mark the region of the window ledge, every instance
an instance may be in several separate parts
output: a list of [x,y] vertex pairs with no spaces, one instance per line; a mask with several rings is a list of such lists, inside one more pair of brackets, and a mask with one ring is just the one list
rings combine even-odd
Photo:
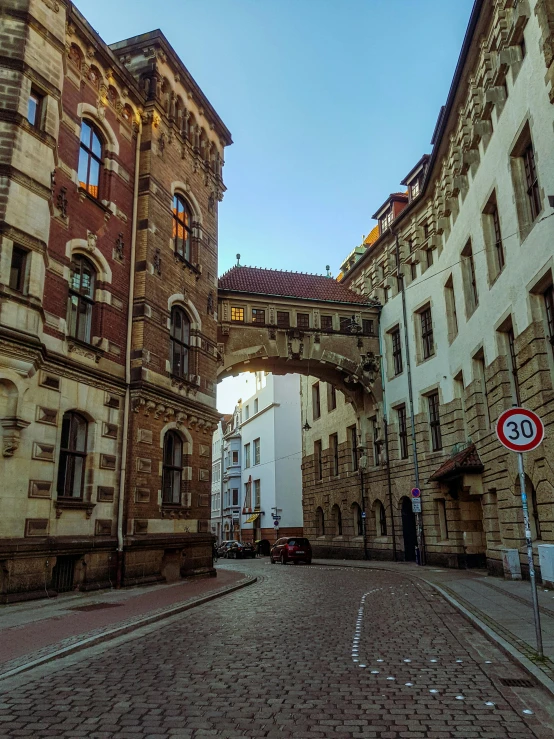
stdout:
[[79,186],[78,189],[79,195],[81,199],[86,199],[90,201],[100,208],[105,214],[106,216],[111,217],[113,214],[111,210],[98,199],[92,195],[85,189]]
[[184,267],[188,268],[195,274],[198,279],[202,273],[201,267],[199,263],[195,264],[192,263],[188,260],[182,255],[178,252],[174,251],[174,255],[176,260],[182,262]]
[[104,349],[72,337],[67,337],[68,353],[74,353],[89,359],[93,359],[97,364],[105,353]]
[[95,503],[81,499],[65,497],[58,497],[54,504],[56,511],[56,518],[60,518],[62,514],[63,510],[84,510],[86,513],[86,517],[88,520],[91,516],[95,506]]

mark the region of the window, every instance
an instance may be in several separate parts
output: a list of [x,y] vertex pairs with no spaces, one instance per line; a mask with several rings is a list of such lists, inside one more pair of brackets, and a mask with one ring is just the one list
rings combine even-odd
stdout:
[[486,382],[484,353],[482,349],[473,356],[473,378],[479,382],[480,388],[482,394],[485,414],[484,419],[486,428],[490,428],[491,422],[487,386]]
[[532,143],[530,141],[523,153],[524,169],[525,167],[526,190],[531,212],[532,221],[536,219],[541,210],[540,192],[537,172],[536,168],[534,151]]
[[316,510],[316,536],[325,536],[325,523],[324,514],[322,508],[318,507]]
[[491,207],[490,214],[492,222],[494,237],[494,253],[496,262],[497,272],[498,274],[502,270],[505,264],[505,258],[500,223],[499,214],[496,202],[492,202]]
[[42,109],[44,97],[32,89],[28,100],[27,119],[30,124],[35,127],[40,128],[42,121]]
[[231,490],[231,496],[232,500],[231,505],[234,506],[238,506],[239,504],[239,492],[238,488],[235,488]]
[[285,311],[277,311],[277,323],[278,327],[286,328],[290,327],[290,316],[289,312]]
[[376,529],[377,536],[387,536],[387,524],[385,510],[383,504],[378,499],[375,503]]
[[192,220],[192,215],[190,209],[182,197],[178,195],[174,195],[173,199],[172,224],[172,235],[175,253],[179,255],[190,262],[191,258]]
[[431,308],[429,307],[420,312],[422,348],[422,354],[424,360],[430,357],[434,354],[434,347],[432,323]]
[[329,438],[329,446],[331,453],[331,475],[336,476],[339,474],[339,459],[338,438],[338,434],[332,434]]
[[244,458],[245,460],[244,464],[245,468],[249,468],[251,466],[250,449],[251,451],[250,443],[244,445]]
[[317,420],[321,415],[320,392],[320,387],[319,383],[315,383],[312,387],[312,404],[313,420]]
[[515,339],[512,326],[505,331],[508,344],[509,354],[508,353],[509,359],[510,369],[512,377],[513,389],[518,407],[521,405],[519,380],[517,368],[517,359],[515,347]]
[[411,279],[412,281],[416,279],[417,277],[417,266],[416,262],[412,262],[410,265]]
[[239,461],[239,455],[238,450],[233,450],[232,453],[232,464],[234,465],[238,465]]
[[442,442],[439,409],[439,395],[437,391],[427,396],[429,411],[429,416],[431,436],[431,445],[434,452],[442,449]]
[[399,437],[399,443],[400,459],[408,459],[408,442],[407,425],[406,408],[404,405],[397,408],[398,429]]
[[336,389],[334,385],[330,383],[327,383],[327,408],[328,412],[336,409],[337,403],[336,393]]
[[362,321],[362,326],[363,334],[366,335],[374,335],[374,320],[364,319]]
[[381,446],[380,431],[378,422],[376,418],[371,419],[372,431],[373,454],[374,460],[374,465],[376,466],[380,464]]
[[71,264],[71,270],[69,287],[68,324],[69,335],[84,342],[90,343],[92,326],[96,272],[91,263],[83,257],[77,256]]
[[392,352],[393,362],[393,367],[394,375],[396,376],[402,373],[403,369],[402,356],[401,342],[400,335],[400,330],[397,326],[391,333]]
[[354,529],[354,536],[363,536],[363,530],[364,532],[363,524],[363,520],[361,507],[355,502],[352,506],[353,519]]
[[254,465],[256,465],[260,464],[260,438],[256,438],[252,443],[253,443],[253,447]]
[[410,199],[412,200],[418,196],[420,192],[420,180],[418,177],[410,186]]
[[445,301],[448,335],[448,339],[451,344],[458,334],[458,325],[456,303],[453,285],[453,278],[451,274],[445,284],[444,292],[445,294]]
[[66,412],[63,417],[62,425],[57,485],[57,493],[59,498],[65,498],[82,499],[86,464],[87,429],[88,425],[86,419],[76,412]]
[[352,471],[357,471],[359,467],[358,451],[357,436],[357,429],[355,425],[348,428],[348,433],[350,441],[351,455],[351,463]]
[[427,269],[433,265],[434,259],[433,250],[429,249],[426,252]]
[[170,351],[171,373],[175,376],[183,378],[187,376],[189,371],[190,329],[190,322],[183,309],[178,307],[173,307],[171,314],[170,337]]
[[254,414],[258,413],[259,407],[259,400],[256,398],[254,401]]
[[252,309],[252,323],[259,324],[265,324],[265,310],[257,309]]
[[260,479],[256,479],[258,480],[254,480],[254,506],[255,510],[259,510],[261,505],[261,483]]
[[168,431],[165,436],[164,440],[163,461],[162,488],[162,500],[164,504],[179,505],[181,501],[181,489],[183,465],[183,444],[180,436],[174,431]]
[[20,247],[14,245],[12,251],[12,255],[10,268],[9,287],[13,290],[23,294],[26,290],[26,277],[28,252]]
[[333,330],[333,320],[332,316],[326,315],[322,315],[320,319],[321,325],[321,329],[325,331],[329,331]]
[[552,283],[543,294],[545,308],[548,336],[548,340],[554,351],[554,288]]
[[231,321],[238,322],[244,322],[244,308],[236,307],[231,307]]
[[332,515],[334,523],[335,535],[338,536],[342,536],[342,518],[341,511],[339,506],[335,504],[332,509]]
[[446,501],[443,499],[437,499],[436,502],[438,518],[439,522],[440,538],[442,540],[447,540],[449,537],[448,528],[448,524],[446,512]]
[[471,241],[468,241],[461,254],[462,258],[462,269],[466,302],[466,314],[469,318],[475,310],[478,304],[478,295],[476,281],[475,267]]
[[100,136],[93,124],[83,119],[81,127],[78,173],[79,186],[89,194],[95,198],[99,197],[100,176],[102,163],[102,144]]
[[309,319],[309,314],[305,313],[297,313],[297,328],[301,328],[305,329],[310,327]]
[[340,320],[340,331],[343,332],[347,333],[351,333],[351,329],[353,321],[354,320],[350,317],[346,317],[342,316],[339,320]]
[[245,420],[248,420],[249,418],[249,405],[246,405],[244,409],[244,416]]
[[316,479],[321,480],[323,476],[322,471],[322,444],[321,440],[319,440],[314,442],[314,455],[315,467]]

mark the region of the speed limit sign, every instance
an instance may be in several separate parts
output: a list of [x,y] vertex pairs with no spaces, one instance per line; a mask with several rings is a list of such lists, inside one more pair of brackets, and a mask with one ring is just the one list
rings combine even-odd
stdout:
[[533,412],[523,408],[515,407],[503,412],[498,419],[496,426],[496,433],[501,443],[510,450],[516,452],[525,452],[533,450],[540,445],[543,440],[544,434],[544,428],[541,419]]

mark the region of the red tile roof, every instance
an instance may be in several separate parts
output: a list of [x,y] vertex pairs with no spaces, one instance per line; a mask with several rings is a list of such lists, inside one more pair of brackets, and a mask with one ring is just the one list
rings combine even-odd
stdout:
[[219,289],[228,291],[297,298],[321,301],[363,304],[367,304],[368,300],[338,282],[334,278],[313,274],[275,270],[243,266],[235,266],[218,279]]
[[456,454],[444,463],[429,479],[429,481],[445,481],[462,475],[465,473],[480,473],[484,471],[484,466],[473,443],[464,450]]

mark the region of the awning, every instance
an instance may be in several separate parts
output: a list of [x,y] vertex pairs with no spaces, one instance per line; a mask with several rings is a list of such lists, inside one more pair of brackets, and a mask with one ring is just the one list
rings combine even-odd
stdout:
[[260,515],[261,511],[258,511],[249,516],[245,521],[245,523],[251,523],[255,521]]
[[471,444],[467,448],[456,454],[444,463],[429,479],[429,481],[436,481],[445,482],[452,480],[465,474],[481,474],[484,470],[484,466],[476,449],[475,444]]

